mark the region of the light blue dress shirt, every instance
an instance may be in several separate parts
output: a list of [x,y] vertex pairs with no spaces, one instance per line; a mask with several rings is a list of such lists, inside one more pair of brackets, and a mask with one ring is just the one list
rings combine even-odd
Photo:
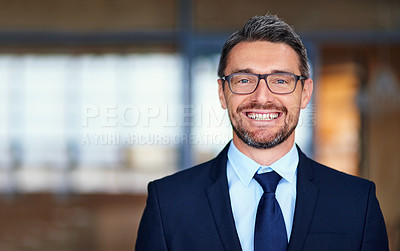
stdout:
[[288,239],[289,241],[292,228],[296,198],[297,166],[299,161],[297,148],[294,144],[290,151],[284,156],[268,167],[262,166],[239,151],[232,141],[228,151],[227,174],[231,204],[237,232],[243,251],[254,251],[254,231],[256,214],[259,201],[263,193],[263,189],[253,177],[256,172],[261,173],[272,171],[277,172],[282,178],[278,184],[276,191],[276,198],[281,208],[286,228]]

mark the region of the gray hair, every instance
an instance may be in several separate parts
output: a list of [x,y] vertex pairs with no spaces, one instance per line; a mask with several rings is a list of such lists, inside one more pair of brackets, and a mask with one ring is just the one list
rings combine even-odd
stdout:
[[247,21],[241,30],[237,31],[231,35],[225,43],[222,49],[218,70],[218,75],[220,78],[225,75],[224,70],[225,72],[230,51],[238,44],[241,42],[266,41],[276,43],[284,43],[290,46],[299,56],[299,66],[302,77],[310,78],[310,68],[308,62],[306,49],[300,38],[288,24],[276,16],[268,14],[264,16],[254,16]]

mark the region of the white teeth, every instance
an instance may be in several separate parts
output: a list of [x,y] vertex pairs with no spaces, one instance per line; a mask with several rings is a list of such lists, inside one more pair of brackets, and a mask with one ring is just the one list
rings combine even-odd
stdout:
[[271,120],[276,119],[279,115],[276,113],[261,113],[263,114],[255,113],[250,113],[246,115],[251,119],[258,120]]

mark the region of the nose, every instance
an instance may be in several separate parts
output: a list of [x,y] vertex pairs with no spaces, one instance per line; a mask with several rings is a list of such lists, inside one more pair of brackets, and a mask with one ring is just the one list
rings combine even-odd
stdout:
[[270,102],[275,98],[274,94],[270,91],[268,87],[265,79],[260,79],[260,81],[258,85],[256,90],[251,94],[251,100],[255,102],[261,103],[265,103]]

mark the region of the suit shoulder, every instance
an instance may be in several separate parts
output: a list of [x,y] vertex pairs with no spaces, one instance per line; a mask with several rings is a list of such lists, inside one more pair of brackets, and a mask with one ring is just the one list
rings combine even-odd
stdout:
[[315,178],[315,180],[329,184],[335,183],[336,184],[343,184],[341,185],[349,184],[369,187],[373,182],[363,178],[349,174],[343,172],[327,166],[319,163],[313,160],[309,159],[312,166],[313,174]]
[[158,183],[184,181],[182,180],[192,179],[196,177],[202,177],[207,174],[209,173],[211,166],[212,168],[213,162],[215,160],[210,160],[208,161],[198,165],[179,171],[178,171],[172,174],[156,180],[152,182]]
[[195,184],[207,184],[211,182],[219,177],[226,176],[226,168],[227,152],[229,143],[216,157],[208,161],[178,172],[152,182],[160,186],[162,185],[167,186],[167,185],[176,186],[181,186],[186,185],[189,187],[195,187]]

